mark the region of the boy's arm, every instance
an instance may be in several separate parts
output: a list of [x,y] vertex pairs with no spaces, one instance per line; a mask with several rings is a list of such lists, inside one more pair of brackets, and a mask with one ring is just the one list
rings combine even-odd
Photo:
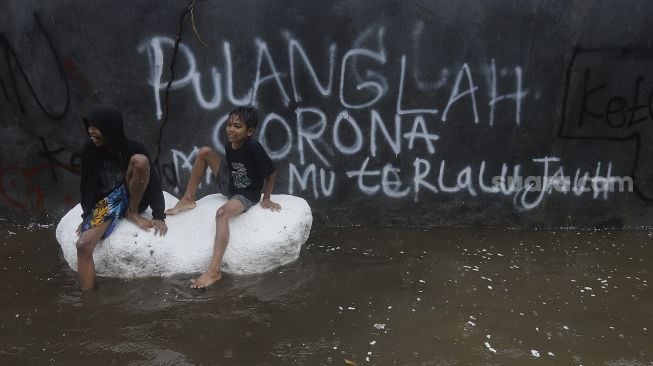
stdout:
[[88,176],[90,168],[89,163],[89,155],[91,154],[90,147],[88,143],[83,145],[81,152],[81,169],[80,174],[81,178],[80,183],[80,205],[82,209],[82,220],[89,213],[93,202],[92,192],[89,192],[88,187],[89,184],[87,174]]
[[149,204],[152,209],[152,218],[151,222],[155,229],[154,234],[158,233],[161,237],[166,234],[168,230],[165,220],[166,216],[164,212],[165,208],[165,202],[162,189],[161,188],[161,183],[158,175],[155,169],[150,169],[150,181],[142,199],[147,199]]
[[265,180],[264,190],[264,194],[263,199],[270,199],[276,177],[276,170],[270,174]]
[[148,159],[149,163],[151,167],[150,172],[150,178],[142,199],[146,200],[152,210],[152,216],[154,220],[164,222],[166,217],[165,212],[165,202],[160,178],[156,169],[153,168],[153,162],[146,148],[139,142],[131,142],[131,148],[133,153],[145,155]]
[[276,211],[280,210],[281,206],[277,203],[271,201],[271,195],[276,177],[276,170],[270,174],[265,180],[264,190],[263,197],[261,204],[264,208],[267,208]]
[[152,217],[157,220],[164,221],[166,217],[165,212],[165,202],[160,180],[159,176],[154,169],[150,169],[150,180],[144,194],[144,198],[147,198],[149,204],[152,209]]

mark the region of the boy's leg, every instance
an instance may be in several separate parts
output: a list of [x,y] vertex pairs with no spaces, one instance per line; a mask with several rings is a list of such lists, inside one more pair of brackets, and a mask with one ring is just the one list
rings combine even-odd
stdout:
[[81,290],[89,290],[93,288],[95,284],[95,268],[93,258],[93,252],[95,247],[111,223],[111,220],[108,220],[103,223],[80,234],[79,238],[76,243],[77,250],[78,266],[77,264]]
[[195,199],[196,192],[201,181],[205,175],[207,166],[211,168],[214,176],[218,174],[220,167],[221,159],[217,152],[206,146],[199,150],[192,168],[189,181],[185,192],[183,196],[173,208],[165,211],[166,215],[173,215],[193,208],[196,206]]
[[229,239],[229,220],[233,217],[237,216],[245,210],[243,203],[235,199],[231,199],[216,211],[216,232],[212,257],[208,270],[196,279],[191,280],[191,287],[196,288],[204,288],[221,279],[221,264]]
[[141,228],[147,230],[153,226],[151,222],[138,214],[138,209],[150,179],[150,168],[149,159],[144,155],[140,154],[136,154],[131,157],[125,177],[128,193],[129,191],[129,205],[125,214],[127,219]]

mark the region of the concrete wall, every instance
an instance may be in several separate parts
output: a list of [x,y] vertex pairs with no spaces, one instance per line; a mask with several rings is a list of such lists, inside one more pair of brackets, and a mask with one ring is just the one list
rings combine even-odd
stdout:
[[[224,116],[236,105],[255,103],[261,110],[257,136],[275,159],[279,174],[275,192],[303,196],[312,206],[317,225],[458,225],[510,227],[609,226],[644,226],[651,222],[653,191],[653,101],[652,2],[639,1],[398,1],[242,1],[28,1],[4,0],[0,17],[0,134],[0,211],[4,217],[47,213],[55,220],[78,200],[79,149],[86,136],[79,115],[92,103],[109,100],[125,110],[127,135],[146,144],[156,159],[167,191],[179,195],[184,189],[197,147],[207,145],[222,150]],[[607,191],[605,183],[622,178],[633,180],[632,192]],[[531,189],[500,182],[501,178],[520,177],[542,185]],[[569,177],[569,189],[557,189],[553,177]],[[199,192],[211,193],[210,184]]]

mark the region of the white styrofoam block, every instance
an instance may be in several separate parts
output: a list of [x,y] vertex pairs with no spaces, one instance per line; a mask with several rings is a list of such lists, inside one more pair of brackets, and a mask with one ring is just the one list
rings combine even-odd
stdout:
[[[167,276],[179,273],[190,273],[203,272],[207,269],[211,257],[216,229],[215,216],[217,209],[228,200],[222,194],[212,194],[197,200],[197,208],[167,217],[168,233],[162,237],[143,230],[122,218],[111,235],[96,246],[94,256],[97,275],[122,278],[154,276]],[[297,259],[301,248],[308,238],[312,223],[311,209],[304,199],[289,195],[272,195],[272,201],[279,203],[283,209],[277,212],[263,208],[258,204],[229,221],[230,239],[223,260],[222,271],[235,274],[248,274],[264,272]],[[75,244],[78,238],[75,232],[81,220],[82,207],[78,204],[62,218],[57,227],[56,235],[65,259],[74,271],[77,267],[77,254]],[[166,208],[174,207],[178,199],[164,191]],[[149,209],[142,216],[152,218]]]

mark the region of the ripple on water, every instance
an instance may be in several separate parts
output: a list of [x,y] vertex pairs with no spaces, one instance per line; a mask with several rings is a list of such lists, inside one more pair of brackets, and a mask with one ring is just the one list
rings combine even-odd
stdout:
[[[188,280],[197,274],[130,280],[98,278],[99,290],[81,294],[76,277],[59,255],[52,228],[34,226],[29,229],[12,228],[0,246],[4,284],[0,289],[2,312],[11,316],[0,317],[0,363],[6,356],[30,364],[91,364],[95,363],[136,364],[342,364],[344,359],[371,364],[484,364],[521,365],[539,361],[566,364],[647,365],[650,359],[652,294],[649,290],[652,236],[638,232],[548,231],[447,229],[320,228],[313,232],[298,261],[270,272],[252,276],[228,276],[207,290],[189,289]],[[537,361],[531,350],[539,352]]]

